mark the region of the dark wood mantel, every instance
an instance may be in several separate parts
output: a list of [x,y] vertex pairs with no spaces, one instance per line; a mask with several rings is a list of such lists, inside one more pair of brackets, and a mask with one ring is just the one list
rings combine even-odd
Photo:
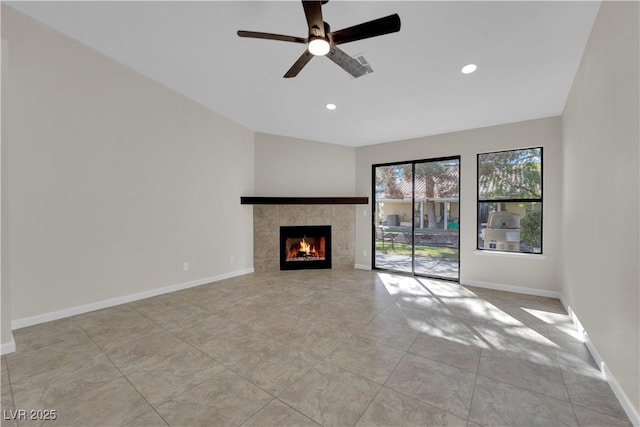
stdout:
[[254,205],[298,205],[321,204],[337,205],[338,204],[368,204],[368,197],[265,197],[241,196],[241,204],[245,205],[249,204]]

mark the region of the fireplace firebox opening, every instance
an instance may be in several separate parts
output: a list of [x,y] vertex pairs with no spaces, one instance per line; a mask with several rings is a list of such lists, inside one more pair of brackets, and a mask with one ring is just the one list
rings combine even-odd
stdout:
[[331,269],[331,225],[323,225],[321,226],[280,226],[280,270],[286,270],[309,269]]

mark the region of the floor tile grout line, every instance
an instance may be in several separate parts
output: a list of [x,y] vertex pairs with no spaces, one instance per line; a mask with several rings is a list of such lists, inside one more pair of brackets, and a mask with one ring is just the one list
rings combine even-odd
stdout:
[[[607,413],[595,408],[591,407],[587,407],[587,406],[572,402],[570,402],[573,408],[575,414],[575,407],[586,409],[590,411],[595,412],[602,415],[620,420],[630,423],[630,420],[627,418],[622,418],[616,415],[612,415],[611,413]],[[630,424],[630,427],[634,425]],[[577,415],[576,413],[576,417],[577,419]]]
[[[61,342],[55,342],[48,344],[38,348],[25,350],[18,349],[14,352],[2,357],[6,357],[7,365],[8,367],[9,362],[12,358],[21,356],[21,355],[38,352],[44,350],[50,349],[50,348],[61,344]],[[73,324],[73,328],[81,332],[86,336],[86,331],[78,325]],[[99,351],[101,351],[100,347],[96,345]],[[82,345],[82,343],[76,343],[76,345]],[[39,325],[35,325],[31,327],[36,327]],[[20,339],[16,336],[17,340]]]
[[104,353],[106,352],[140,339],[145,339],[165,332],[169,332],[166,328],[149,318],[145,315],[136,311],[134,308],[126,306],[129,304],[123,304],[120,306],[125,306],[129,309],[160,327],[162,331],[148,333],[141,336],[134,337],[127,341],[121,343],[114,347],[110,348],[104,348],[98,344],[87,330],[80,325],[78,326],[91,340],[98,348],[98,349]]
[[[13,391],[13,385],[11,381],[11,376],[9,368],[9,364],[7,358],[3,356],[2,357],[3,359],[6,367],[7,373],[8,384],[11,397],[11,403],[14,410],[18,409],[17,407],[16,409],[15,399]],[[19,426],[19,420],[16,419],[15,422],[16,426]],[[4,418],[4,413],[3,415],[3,420]]]
[[353,425],[354,426],[358,424],[373,402],[376,399],[380,392],[384,387],[384,385],[380,385],[380,386],[373,397],[370,400],[367,404],[367,405],[361,413],[356,421]]
[[[118,368],[106,355],[100,346],[99,347],[92,338],[81,328],[79,328],[86,337],[90,340],[92,344],[98,350],[94,356],[103,355],[120,373],[124,377],[122,373]],[[80,395],[75,395],[61,399],[59,403],[62,403],[67,401],[78,397]],[[110,383],[120,378],[114,378],[104,382],[103,386]],[[11,383],[12,397],[13,402],[14,400],[14,409],[15,407],[15,399],[13,395],[13,383]],[[26,377],[24,379],[18,381],[23,381],[26,379],[31,378],[40,374],[36,374]],[[100,387],[101,385],[93,384],[93,386]],[[16,420],[17,425],[19,420]]]
[[373,337],[364,335],[359,335],[357,330],[353,335],[373,342],[396,350],[404,352],[408,352],[410,348],[416,340],[420,335],[419,331],[415,336],[411,341],[411,342],[407,348],[402,347],[388,343],[383,341],[384,338]]
[[394,368],[393,368],[385,381],[382,385],[384,387],[385,387],[390,377],[391,377],[398,367],[406,357],[409,353],[407,350],[396,364]]
[[[400,364],[405,357],[408,351],[405,351],[401,358],[398,361],[394,367],[387,376],[387,377],[378,390],[375,395],[369,402],[367,406],[364,410],[360,415],[360,416],[354,425],[356,425],[364,415],[371,405],[372,403],[377,397],[380,392],[385,386],[387,382],[393,373]],[[412,341],[412,345],[414,343],[417,338],[417,337]]]
[[434,362],[438,364],[445,365],[445,366],[459,370],[475,375],[477,374],[477,371],[470,371],[472,370],[462,368],[433,358],[426,356],[413,352],[410,349],[406,351],[408,354],[429,360],[429,361]]
[[[407,351],[396,365],[392,371],[387,378],[386,382],[382,386],[382,388],[386,388],[407,397],[427,405],[436,409],[455,416],[459,418],[463,418],[458,415],[451,412],[443,408],[437,406],[432,403],[423,400],[415,396],[412,396],[391,386],[386,386],[389,379],[393,374],[393,373],[408,354],[415,355]],[[466,420],[468,422],[468,416]],[[471,400],[470,405],[471,407]],[[475,388],[475,382],[474,385]]]
[[[313,369],[318,365],[322,363],[330,365],[335,368],[346,371],[363,379],[366,381],[376,384],[382,388],[382,385],[350,370],[334,364],[323,359],[320,359],[313,367],[308,370],[304,374],[300,376],[280,393],[275,397],[280,400],[279,396],[283,394],[297,382],[300,378]],[[324,425],[320,422],[310,417],[299,411],[298,411],[319,425]],[[290,405],[283,401],[281,402],[291,407]]]
[[303,376],[310,371],[315,368],[320,361],[316,359],[316,363],[300,375],[283,389],[283,390],[276,394],[274,394],[266,390],[243,375],[233,370],[229,365],[223,364],[224,367],[235,375],[239,376],[249,383],[263,391],[272,397],[270,401],[257,411],[245,420],[243,422],[241,425],[243,425],[254,416],[270,403],[274,400],[277,400],[284,404],[293,409],[297,412],[301,414],[315,422],[317,422],[313,419],[284,402],[279,399],[279,396],[285,392],[289,388]]
[[466,417],[467,424],[470,422],[474,422],[470,420],[471,416],[471,412],[473,407],[473,400],[475,395],[477,384],[480,359],[478,361],[478,369],[476,372],[470,401],[469,402],[469,410],[467,414],[467,419]]
[[[580,424],[578,418],[575,408],[575,404],[573,403],[565,377],[564,371],[561,366],[560,368],[560,372],[562,380],[563,385],[567,393],[569,403],[570,403],[573,414],[577,425],[579,425]],[[557,353],[556,351],[556,355],[557,357]]]
[[[387,377],[383,383],[377,381],[372,379],[368,378],[362,374],[354,371],[348,367],[344,367],[336,363],[323,358],[322,361],[323,362],[330,364],[335,367],[341,369],[345,370],[366,380],[373,383],[380,385],[384,385],[393,371],[393,369],[387,376]],[[328,357],[329,355],[325,356]]]
[[[574,402],[571,396],[571,392],[570,394],[568,385],[566,381],[564,369],[561,369],[561,373],[564,385],[565,385],[569,399],[569,402],[572,406],[573,412],[577,420],[577,414],[575,411],[575,405],[581,408],[585,408],[603,415],[618,419],[622,419],[626,421],[630,420],[621,418],[620,417],[609,412],[605,412],[599,409],[600,408],[588,407]],[[572,368],[569,365],[568,368]],[[610,387],[608,384],[607,382],[607,386]],[[626,412],[625,415],[626,417]]]
[[406,392],[399,390],[385,384],[381,387],[396,393],[397,393],[408,398],[430,407],[461,419],[464,418],[459,415],[455,414],[450,411],[437,406],[432,403],[423,400],[419,398],[406,393]]
[[254,413],[249,416],[239,424],[240,427],[244,426],[248,421],[252,419],[255,415],[261,411],[272,402],[277,399],[275,398],[277,397],[272,397],[274,396],[270,394],[270,396],[273,398],[270,400],[261,407],[254,412]]
[[[501,352],[500,350],[482,349],[478,364],[478,369],[476,373],[481,376],[485,378],[505,384],[527,391],[551,398],[561,401],[571,403],[570,399],[570,395],[563,376],[563,381],[562,381],[565,391],[567,391],[567,400],[563,399],[556,396],[554,396],[535,390],[530,389],[518,384],[514,384],[500,379],[489,376],[481,372],[480,367],[482,356],[484,352]],[[529,359],[512,356],[510,357],[514,359],[518,359],[538,365],[538,363]],[[562,371],[561,367],[553,368]]]
[[300,375],[283,389],[283,390],[276,394],[270,392],[270,391],[266,390],[261,386],[255,383],[251,380],[240,373],[233,370],[231,366],[227,364],[222,364],[225,368],[234,374],[242,378],[246,381],[268,394],[273,397],[276,398],[285,392],[292,385],[299,379],[314,368],[320,362],[318,361]]
[[276,400],[280,402],[293,410],[300,414],[306,418],[319,425],[322,425],[309,416],[300,411],[299,410],[283,401],[278,397],[277,397],[273,399]]
[[570,402],[571,409],[575,420],[576,421],[576,425],[580,425],[576,411],[574,404]]
[[506,382],[502,380],[496,379],[485,375],[481,373],[476,374],[480,377],[512,387],[516,388],[523,391],[531,393],[536,395],[566,403],[573,404],[568,398],[567,400],[563,399],[543,393],[529,389],[519,385]]
[[[90,340],[100,349],[102,353],[113,366],[119,371],[121,375],[127,382],[152,409],[167,425],[170,425],[157,411],[155,407],[150,403],[135,385],[131,383],[129,379],[122,371],[113,361],[100,346],[96,343],[90,335],[83,329],[83,330]],[[129,423],[135,421],[138,417],[128,421]],[[113,380],[108,382],[112,382],[118,379]]]

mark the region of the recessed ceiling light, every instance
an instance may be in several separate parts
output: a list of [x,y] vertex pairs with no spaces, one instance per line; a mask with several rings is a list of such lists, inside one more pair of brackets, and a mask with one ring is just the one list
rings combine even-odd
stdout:
[[470,74],[476,71],[477,67],[477,65],[475,64],[468,64],[463,67],[462,66],[461,72],[464,74]]
[[331,103],[328,103],[326,106],[327,109],[330,110],[334,110],[336,109],[336,105]]

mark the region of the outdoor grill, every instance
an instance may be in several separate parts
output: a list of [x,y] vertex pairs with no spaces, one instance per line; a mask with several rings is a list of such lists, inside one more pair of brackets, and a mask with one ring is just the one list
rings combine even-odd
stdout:
[[484,242],[484,249],[490,249],[506,251],[520,251],[520,217],[517,213],[503,212],[494,212],[489,214],[488,220],[486,228],[481,230],[481,237]]

